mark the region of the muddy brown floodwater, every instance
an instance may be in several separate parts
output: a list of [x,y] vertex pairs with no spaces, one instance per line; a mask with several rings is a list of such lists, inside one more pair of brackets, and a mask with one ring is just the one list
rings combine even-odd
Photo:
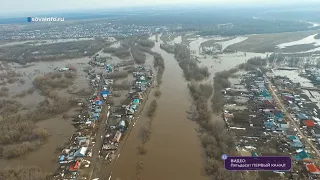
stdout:
[[[191,99],[188,92],[187,83],[184,79],[182,71],[173,55],[167,53],[160,48],[158,41],[152,50],[161,54],[165,61],[166,68],[163,77],[163,82],[160,87],[161,95],[157,102],[158,106],[157,111],[152,124],[152,131],[150,139],[146,145],[147,153],[143,158],[144,167],[140,175],[142,180],[202,180],[206,179],[203,170],[203,162],[201,146],[195,128],[197,127],[195,123],[187,119],[186,112],[189,108],[191,104]],[[136,169],[137,163],[140,159],[137,153],[137,148],[141,141],[138,136],[140,128],[142,128],[149,119],[142,113],[139,119],[131,133],[123,149],[116,165],[113,171],[112,179],[131,180],[136,179]]]
[[[46,120],[40,121],[35,124],[39,127],[47,129],[51,136],[48,139],[43,145],[36,150],[20,157],[8,160],[4,159],[0,159],[0,170],[7,167],[28,166],[39,166],[44,172],[52,173],[57,167],[57,159],[58,157],[57,148],[60,147],[69,140],[70,136],[74,133],[74,128],[71,123],[71,118],[65,120],[60,116],[56,116]],[[77,77],[73,85],[76,90],[84,89],[89,87],[88,81],[83,70],[84,67],[88,66],[87,64],[90,59],[88,58],[80,58],[76,59],[73,59],[57,61],[43,62],[37,62],[28,64],[28,66],[23,66],[16,64],[10,64],[11,69],[18,73],[22,74],[21,78],[26,82],[22,85],[17,82],[12,84],[7,84],[6,87],[10,89],[10,96],[5,98],[15,99],[30,109],[36,108],[39,102],[45,99],[44,97],[40,95],[38,91],[35,91],[31,94],[29,94],[24,97],[20,97],[14,98],[15,95],[23,91],[33,87],[32,82],[35,77],[49,72],[53,72],[55,68],[61,68],[66,66],[69,64],[77,69]],[[64,96],[72,96],[65,91],[59,91],[59,95]],[[69,111],[68,115],[77,115],[75,111]]]

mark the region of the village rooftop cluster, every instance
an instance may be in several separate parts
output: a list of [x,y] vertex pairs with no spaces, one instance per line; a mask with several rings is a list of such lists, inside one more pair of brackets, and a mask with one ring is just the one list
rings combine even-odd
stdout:
[[[320,150],[320,129],[319,108],[299,89],[300,85],[291,81],[287,77],[275,76],[271,71],[264,74],[259,70],[246,73],[242,73],[238,79],[233,80],[231,88],[224,89],[222,93],[226,101],[223,116],[229,130],[235,133],[237,137],[237,141],[236,145],[239,152],[244,156],[290,156],[293,161],[293,167],[290,172],[258,172],[261,176],[270,177],[287,174],[293,179],[302,179],[306,178],[315,179],[319,178],[320,171],[315,163],[318,158],[316,153],[301,136],[305,137]],[[302,132],[302,135],[298,132]]]
[[[64,22],[56,23],[54,28],[43,28],[40,30],[36,28],[32,30],[21,25],[21,26],[17,25],[15,30],[13,31],[4,30],[3,33],[0,33],[0,40],[27,40],[50,39],[65,39],[82,38],[105,37],[119,36],[123,37],[148,34],[156,32],[167,32],[171,29],[177,29],[174,27],[171,28],[166,26],[147,26],[135,25],[115,24],[104,21],[85,22],[79,21],[79,23],[68,24],[67,20]],[[28,26],[37,26],[34,24],[28,24]]]
[[[90,62],[93,69],[88,72],[89,82],[95,91],[95,93],[85,101],[78,104],[83,107],[82,113],[74,120],[77,130],[70,139],[70,141],[62,151],[58,159],[59,163],[59,168],[55,175],[54,179],[87,179],[94,166],[92,163],[98,158],[103,160],[109,163],[114,159],[121,140],[124,139],[126,134],[133,125],[135,117],[140,109],[144,98],[147,96],[147,92],[153,84],[153,73],[149,68],[142,66],[136,66],[132,75],[132,82],[130,90],[126,96],[127,99],[122,104],[110,103],[113,98],[115,98],[113,88],[114,79],[108,77],[109,74],[122,70],[120,65],[113,65],[106,63],[97,62],[95,61],[100,60],[96,55]],[[69,70],[66,68],[61,68],[60,71],[64,71]],[[97,148],[97,154],[94,154]]]

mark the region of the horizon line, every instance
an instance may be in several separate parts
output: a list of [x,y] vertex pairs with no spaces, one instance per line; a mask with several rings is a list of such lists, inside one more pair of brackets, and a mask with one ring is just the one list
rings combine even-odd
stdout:
[[[178,8],[176,7],[170,7],[170,5],[177,5],[180,7],[185,6],[191,6],[195,8],[203,6],[208,7],[208,5],[211,6],[221,7],[221,6],[230,8],[241,7],[256,7],[260,6],[261,7],[280,6],[287,5],[292,6],[302,4],[300,3],[286,3],[288,2],[272,3],[269,2],[265,3],[244,3],[232,4],[232,5],[224,3],[204,3],[200,4],[194,3],[188,3],[184,4],[178,3],[171,3],[151,4],[147,5],[125,6],[116,6],[97,8],[89,8],[69,9],[65,9],[61,10],[57,9],[53,10],[49,10],[37,11],[33,10],[22,12],[18,14],[15,13],[17,12],[8,12],[1,14],[1,11],[0,14],[0,19],[23,18],[21,17],[36,16],[49,14],[66,13],[75,13],[82,12],[87,13],[98,10],[100,11],[111,10],[127,10],[131,9],[152,7],[153,8]],[[303,4],[306,5],[308,4]]]

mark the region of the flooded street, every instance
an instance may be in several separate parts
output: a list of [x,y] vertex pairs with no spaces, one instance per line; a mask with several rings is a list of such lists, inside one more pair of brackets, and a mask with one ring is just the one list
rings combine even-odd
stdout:
[[[165,61],[166,68],[163,77],[163,82],[160,87],[161,95],[157,102],[158,106],[157,111],[152,124],[152,131],[150,139],[146,144],[146,148],[148,152],[143,158],[144,168],[141,173],[141,179],[150,180],[169,180],[180,179],[193,180],[195,179],[200,180],[205,179],[203,168],[203,163],[201,155],[201,146],[195,130],[195,123],[187,119],[186,112],[189,108],[191,103],[187,86],[183,76],[182,71],[177,62],[172,55],[167,53],[160,48],[160,43],[156,43],[153,51],[161,53]],[[136,167],[139,160],[139,156],[136,149],[142,141],[138,138],[140,128],[142,128],[148,120],[143,112],[131,133],[122,151],[112,175],[113,179],[119,178],[122,180],[127,180],[136,179]]]

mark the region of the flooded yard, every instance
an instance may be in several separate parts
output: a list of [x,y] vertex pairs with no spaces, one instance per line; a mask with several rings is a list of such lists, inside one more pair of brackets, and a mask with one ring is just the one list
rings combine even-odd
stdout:
[[53,72],[65,67],[71,66],[77,69],[77,77],[74,82],[73,86],[74,90],[78,90],[88,88],[88,82],[83,71],[83,69],[89,61],[89,58],[79,58],[81,59],[65,60],[61,61],[41,62],[31,63],[26,66],[24,66],[17,64],[13,64],[9,65],[11,70],[15,71],[17,73],[21,74],[20,80],[23,79],[23,84],[16,82],[11,84],[7,84],[6,87],[9,88],[10,97],[13,97],[20,101],[22,104],[30,108],[34,108],[40,102],[44,100],[44,97],[40,95],[38,91],[33,91],[33,93],[26,94],[25,96],[19,95],[27,91],[33,87],[33,80],[38,76],[44,75],[49,72]]
[[[292,81],[296,83],[300,83],[302,87],[315,87],[311,82],[310,80],[303,77],[299,76],[299,72],[297,71],[278,70],[277,70],[273,70],[273,73],[278,76],[283,76],[287,77]],[[316,103],[317,106],[320,107],[320,92],[318,91],[311,91],[312,95],[310,93],[308,90],[302,90],[304,94],[306,94],[312,102]],[[311,96],[313,95],[313,97]]]

